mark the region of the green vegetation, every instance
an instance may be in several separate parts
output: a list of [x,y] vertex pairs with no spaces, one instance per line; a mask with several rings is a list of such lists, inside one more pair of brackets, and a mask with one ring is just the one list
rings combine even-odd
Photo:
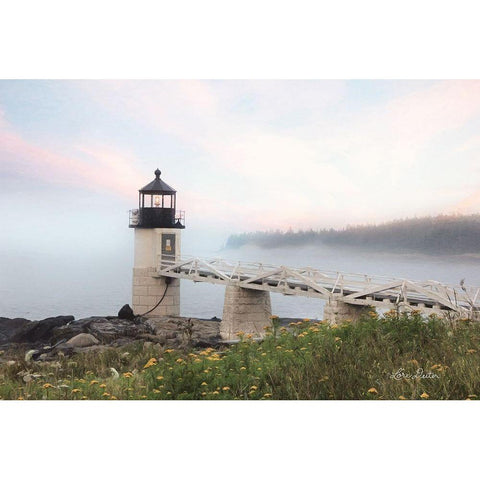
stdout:
[[212,349],[176,351],[153,346],[145,348],[141,342],[122,349],[112,349],[99,353],[87,353],[68,358],[61,358],[56,362],[26,362],[21,360],[5,362],[0,365],[0,398],[6,399],[306,399],[474,399],[480,396],[480,324],[465,320],[450,322],[432,316],[426,319],[418,313],[397,315],[391,312],[380,317],[373,312],[355,323],[348,322],[338,327],[306,320],[291,324],[288,329],[278,326],[275,317],[265,339],[259,343],[239,332],[241,342],[218,350]]
[[295,232],[291,230],[286,232],[276,231],[246,233],[230,236],[227,242],[227,247],[236,248],[246,244],[251,244],[266,248],[290,246],[319,245],[327,245],[342,246],[389,251],[408,252],[417,252],[435,254],[451,254],[480,253],[480,215],[461,216],[457,215],[442,215],[435,217],[428,217],[400,220],[377,225],[370,225],[350,226],[341,230],[327,229],[316,231],[312,230]]

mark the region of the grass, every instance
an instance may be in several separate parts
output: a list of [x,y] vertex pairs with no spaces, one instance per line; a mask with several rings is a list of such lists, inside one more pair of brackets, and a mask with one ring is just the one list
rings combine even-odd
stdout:
[[76,400],[137,399],[247,399],[252,400],[271,399],[476,399],[480,394],[480,324],[468,321],[447,322],[434,316],[426,318],[415,312],[398,316],[392,312],[380,316],[373,312],[358,321],[336,326],[306,320],[291,324],[289,328],[279,328],[275,316],[263,342],[256,342],[239,331],[240,343],[218,349],[209,348],[201,350],[175,350],[152,346],[147,348],[140,342],[121,349],[113,349],[98,353],[79,354],[53,362],[26,362],[22,359],[0,365],[0,399],[72,399]]

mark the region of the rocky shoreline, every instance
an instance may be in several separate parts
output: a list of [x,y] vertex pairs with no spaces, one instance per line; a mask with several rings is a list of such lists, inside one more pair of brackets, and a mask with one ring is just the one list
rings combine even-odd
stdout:
[[118,348],[139,341],[152,345],[172,348],[187,347],[209,347],[217,345],[221,340],[219,330],[219,320],[215,318],[211,320],[186,317],[176,317],[170,316],[155,318],[134,317],[133,315],[122,315],[122,309],[117,316],[95,316],[76,320],[73,316],[60,316],[47,318],[39,321],[33,321],[22,318],[8,318],[0,317],[0,364],[23,355],[26,361],[50,361],[62,356],[70,356],[77,353],[93,351],[101,351],[111,348]]

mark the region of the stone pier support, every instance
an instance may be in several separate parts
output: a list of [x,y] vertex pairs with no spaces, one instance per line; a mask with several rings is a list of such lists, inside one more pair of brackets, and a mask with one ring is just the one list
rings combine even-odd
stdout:
[[372,310],[372,307],[361,305],[348,304],[336,299],[329,299],[324,308],[323,319],[331,324],[340,324],[346,321],[355,321]]
[[220,327],[220,333],[223,339],[230,340],[238,338],[236,334],[240,331],[253,335],[255,337],[262,337],[265,333],[264,326],[271,326],[271,301],[269,292],[242,288],[235,286],[227,286],[226,288],[223,315]]

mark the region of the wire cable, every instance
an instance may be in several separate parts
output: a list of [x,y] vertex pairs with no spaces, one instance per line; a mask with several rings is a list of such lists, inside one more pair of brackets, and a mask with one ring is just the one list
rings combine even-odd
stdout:
[[146,312],[142,314],[138,315],[135,316],[139,317],[144,316],[154,311],[161,303],[165,297],[166,294],[168,289],[169,285],[170,282],[166,282],[166,287],[164,292],[162,296],[158,302],[153,308]]

